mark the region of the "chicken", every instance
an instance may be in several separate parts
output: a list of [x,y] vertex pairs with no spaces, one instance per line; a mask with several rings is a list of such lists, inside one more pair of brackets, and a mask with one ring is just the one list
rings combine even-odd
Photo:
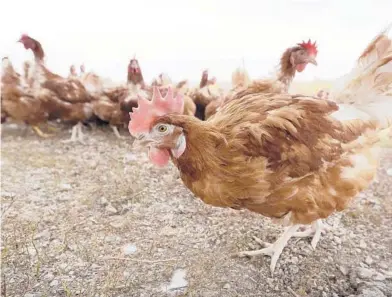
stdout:
[[220,106],[233,99],[242,97],[248,94],[258,93],[265,92],[263,93],[274,92],[279,93],[284,92],[288,92],[292,81],[294,79],[296,72],[301,72],[305,70],[306,66],[310,63],[317,66],[316,58],[318,53],[316,42],[312,43],[310,39],[308,42],[299,43],[295,46],[285,50],[281,57],[279,70],[273,78],[257,80],[251,83],[245,69],[237,69],[233,74],[232,79],[233,87],[224,99],[219,103],[217,102],[208,107],[208,117],[212,116],[218,110]]
[[8,116],[17,121],[20,121],[30,125],[37,134],[42,137],[51,136],[41,131],[38,125],[47,121],[48,117],[48,114],[41,101],[30,94],[23,88],[20,75],[16,73],[9,59],[5,57],[2,59],[1,96],[1,100],[2,122],[4,122]]
[[[383,115],[379,118],[374,112],[365,119],[362,111],[345,113],[346,108],[332,101],[284,93],[251,93],[226,103],[215,116],[206,121],[178,114],[183,108],[182,96],[175,96],[170,89],[164,99],[155,88],[152,102],[141,98],[138,106],[130,115],[129,131],[136,138],[135,147],[147,147],[150,161],[159,166],[165,166],[171,160],[179,170],[182,181],[194,194],[206,203],[217,207],[244,208],[279,221],[288,227],[274,243],[260,250],[240,252],[239,256],[267,255],[271,257],[270,269],[273,274],[280,255],[291,237],[313,237],[311,244],[315,249],[322,231],[328,229],[321,221],[336,212],[344,210],[358,193],[367,188],[375,176],[379,155],[379,139],[392,130],[389,122],[385,126]],[[334,97],[337,102],[349,94],[352,109],[377,101],[390,111],[392,107],[391,95],[392,69],[392,54],[373,63],[370,70],[360,64],[354,69],[351,82]],[[298,231],[302,225],[311,225],[302,232]],[[381,95],[374,96],[379,90],[384,90]],[[362,76],[364,70],[368,75]],[[372,50],[368,55],[375,54]]]
[[86,73],[84,64],[83,63],[80,67],[80,75],[79,79],[84,86],[87,90],[89,92],[94,95],[97,94],[101,93],[104,89],[116,87],[116,85],[113,81],[108,78],[103,78],[91,71]]
[[70,68],[70,72],[68,78],[77,78],[78,76],[77,71],[76,73],[76,69],[74,65],[71,65]]
[[129,121],[129,112],[132,108],[137,106],[137,95],[149,96],[148,92],[142,89],[145,86],[141,70],[138,62],[135,58],[129,61],[127,77],[128,81],[126,86],[121,86],[104,90],[102,92],[99,96],[99,98],[93,105],[94,114],[103,121],[108,122],[117,138],[123,138],[118,131],[118,126],[125,126]]
[[196,105],[196,117],[202,120],[206,119],[205,112],[206,106],[213,102],[217,100],[221,100],[223,97],[223,92],[219,87],[216,82],[216,78],[208,79],[208,70],[203,70],[202,77],[198,89],[194,90],[191,95],[191,96],[194,101]]
[[35,62],[30,71],[29,78],[33,80],[32,87],[36,97],[40,99],[45,109],[49,114],[49,119],[60,119],[65,122],[69,122],[75,124],[72,129],[72,134],[70,139],[64,142],[73,142],[78,141],[83,143],[82,122],[91,118],[93,114],[92,103],[95,99],[91,94],[89,94],[81,82],[77,79],[71,78],[67,79],[49,71],[44,64],[44,59],[45,55],[42,47],[39,42],[25,34],[18,40],[24,45],[25,49],[32,50],[35,58]]

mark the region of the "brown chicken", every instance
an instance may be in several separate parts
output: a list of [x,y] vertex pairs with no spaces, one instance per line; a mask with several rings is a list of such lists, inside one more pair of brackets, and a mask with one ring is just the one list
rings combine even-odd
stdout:
[[219,108],[223,104],[233,99],[242,97],[248,94],[260,93],[264,92],[285,93],[289,90],[291,83],[295,76],[296,72],[303,72],[309,63],[317,65],[316,58],[318,52],[316,42],[312,43],[310,40],[307,42],[302,42],[293,47],[286,49],[280,60],[280,68],[275,78],[256,80],[254,82],[250,83],[246,72],[241,71],[241,69],[238,69],[234,72],[232,77],[233,87],[222,101],[210,103],[212,105],[208,107],[207,118],[212,116]]
[[24,45],[25,49],[31,49],[35,58],[35,63],[30,67],[34,68],[28,72],[32,74],[27,78],[32,80],[32,90],[35,95],[41,102],[49,114],[49,119],[61,119],[62,121],[74,124],[71,138],[65,142],[72,142],[79,141],[83,143],[82,122],[91,118],[93,114],[92,103],[96,98],[89,94],[84,86],[78,79],[70,78],[64,78],[49,71],[44,64],[44,51],[40,43],[34,39],[24,34],[19,41]]
[[123,138],[118,131],[118,127],[125,127],[129,121],[129,112],[133,107],[137,107],[137,95],[150,97],[149,92],[144,89],[145,85],[141,69],[137,60],[135,59],[131,59],[128,66],[127,85],[103,90],[98,99],[93,106],[94,114],[103,121],[108,122],[117,138]]
[[216,82],[216,78],[208,79],[208,70],[203,70],[202,77],[198,88],[194,90],[190,96],[191,96],[194,101],[196,105],[196,112],[195,116],[202,120],[206,120],[206,115],[205,111],[207,106],[212,102],[218,101],[222,100],[223,96],[223,92],[219,87]]
[[24,88],[22,87],[21,76],[16,73],[9,59],[5,57],[2,60],[1,94],[1,100],[2,122],[4,122],[8,116],[9,117],[17,121],[30,125],[37,134],[42,137],[48,137],[49,135],[41,131],[38,125],[46,122],[48,118],[48,114],[40,100],[35,97]]
[[[277,241],[260,250],[241,252],[239,256],[267,255],[272,257],[270,266],[272,274],[282,251],[291,237],[313,237],[311,245],[315,248],[325,227],[321,220],[338,211],[342,211],[358,193],[367,188],[375,176],[379,157],[378,141],[391,127],[380,122],[375,114],[363,118],[362,110],[355,114],[353,110],[357,105],[364,108],[368,103],[387,102],[391,111],[392,55],[376,61],[370,68],[365,77],[358,73],[358,68],[353,71],[356,75],[351,81],[358,79],[367,84],[367,88],[356,88],[349,84],[350,89],[344,89],[335,99],[351,94],[351,98],[356,98],[350,106],[352,110],[347,115],[345,106],[331,101],[284,93],[257,93],[246,95],[226,103],[215,116],[206,121],[178,114],[184,102],[180,96],[174,97],[170,89],[164,99],[156,88],[151,102],[141,98],[138,108],[130,115],[129,131],[136,138],[135,147],[148,147],[149,159],[158,166],[165,166],[171,159],[178,169],[185,185],[206,203],[217,207],[244,208],[271,218],[278,219],[288,227]],[[377,100],[368,94],[381,89],[385,91]],[[300,226],[311,224],[305,231],[298,232]],[[368,55],[377,53],[376,49]]]

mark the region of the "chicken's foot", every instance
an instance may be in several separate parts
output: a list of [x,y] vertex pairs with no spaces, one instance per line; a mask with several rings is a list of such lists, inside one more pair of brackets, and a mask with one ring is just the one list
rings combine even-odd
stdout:
[[64,140],[63,143],[75,142],[78,141],[82,143],[83,144],[85,144],[83,138],[82,127],[82,123],[80,122],[77,123],[79,124],[74,125],[72,129],[72,131],[71,138],[67,140]]
[[310,227],[303,231],[294,233],[292,237],[311,237],[313,236],[311,243],[312,248],[315,249],[321,237],[322,232],[330,230],[331,227],[328,225],[323,223],[321,219],[317,219],[319,220],[314,221]]
[[125,137],[121,135],[120,134],[117,127],[116,126],[112,126],[111,124],[111,127],[116,137],[120,139],[125,139]]
[[272,244],[266,244],[258,240],[258,242],[264,245],[268,246],[260,250],[250,251],[244,251],[239,253],[239,257],[249,256],[266,255],[271,257],[271,262],[270,266],[271,274],[273,274],[278,260],[284,248],[287,244],[289,240],[296,232],[301,225],[294,225],[287,228],[281,236]]
[[38,126],[32,126],[33,130],[35,131],[37,135],[43,138],[47,138],[53,136],[52,134],[47,134],[42,131],[41,130]]

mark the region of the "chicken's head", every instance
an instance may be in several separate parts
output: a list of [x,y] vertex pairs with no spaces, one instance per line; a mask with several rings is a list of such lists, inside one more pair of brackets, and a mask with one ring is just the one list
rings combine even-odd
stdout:
[[134,74],[140,73],[141,70],[140,69],[138,61],[134,58],[135,59],[131,59],[129,64],[128,67],[128,71]]
[[76,70],[74,65],[71,65],[70,68],[70,74],[74,76],[76,76],[77,75]]
[[157,86],[153,90],[153,97],[151,101],[144,98],[139,97],[138,102],[138,107],[133,109],[130,113],[130,120],[128,128],[131,135],[135,137],[134,147],[145,147],[149,149],[148,154],[151,161],[156,165],[161,167],[167,165],[171,156],[178,159],[184,152],[186,147],[186,139],[182,128],[171,124],[166,121],[164,116],[175,113],[183,114],[184,104],[183,98],[179,93],[174,97],[171,87],[168,88],[166,96],[163,98]]
[[22,34],[22,35],[18,41],[19,42],[21,42],[25,48],[26,49],[28,49],[35,50],[37,45],[35,41],[30,37],[26,34]]
[[296,70],[296,71],[301,72],[305,69],[308,63],[311,63],[317,66],[316,57],[318,52],[316,44],[316,42],[313,43],[309,40],[310,41],[306,42],[299,43],[297,47],[295,47],[291,54],[290,59],[290,61],[292,65]]

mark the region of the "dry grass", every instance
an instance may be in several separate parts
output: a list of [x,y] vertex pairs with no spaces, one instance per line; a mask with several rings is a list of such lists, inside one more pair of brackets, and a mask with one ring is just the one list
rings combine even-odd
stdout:
[[[131,140],[117,140],[108,128],[87,131],[87,145],[60,143],[67,136],[63,130],[53,139],[42,140],[29,133],[22,137],[21,131],[6,124],[2,134],[1,185],[2,235],[1,250],[2,296],[87,296],[250,296],[285,297],[297,295],[310,297],[358,294],[365,282],[354,276],[356,269],[363,266],[382,274],[392,267],[392,235],[390,227],[392,223],[392,178],[386,174],[386,169],[392,167],[392,151],[386,151],[379,173],[379,182],[359,197],[349,210],[327,220],[337,228],[323,237],[316,251],[312,251],[308,240],[292,240],[279,261],[275,277],[270,276],[268,258],[243,259],[231,256],[241,250],[258,248],[252,235],[271,242],[282,232],[280,228],[261,216],[249,212],[215,208],[205,205],[193,196],[182,184],[173,166],[158,170],[148,162],[145,155],[131,153]],[[169,283],[175,269],[185,268],[188,285],[185,289],[167,292],[164,288]],[[392,280],[385,278],[377,284],[385,293],[392,292]],[[128,255],[124,254],[123,247],[129,244],[136,246],[136,252]],[[350,267],[347,276],[341,273],[341,266]],[[374,262],[369,266],[363,262],[369,255]],[[360,248],[360,240],[366,240],[368,248]],[[370,279],[366,283],[376,284],[376,280]]]

